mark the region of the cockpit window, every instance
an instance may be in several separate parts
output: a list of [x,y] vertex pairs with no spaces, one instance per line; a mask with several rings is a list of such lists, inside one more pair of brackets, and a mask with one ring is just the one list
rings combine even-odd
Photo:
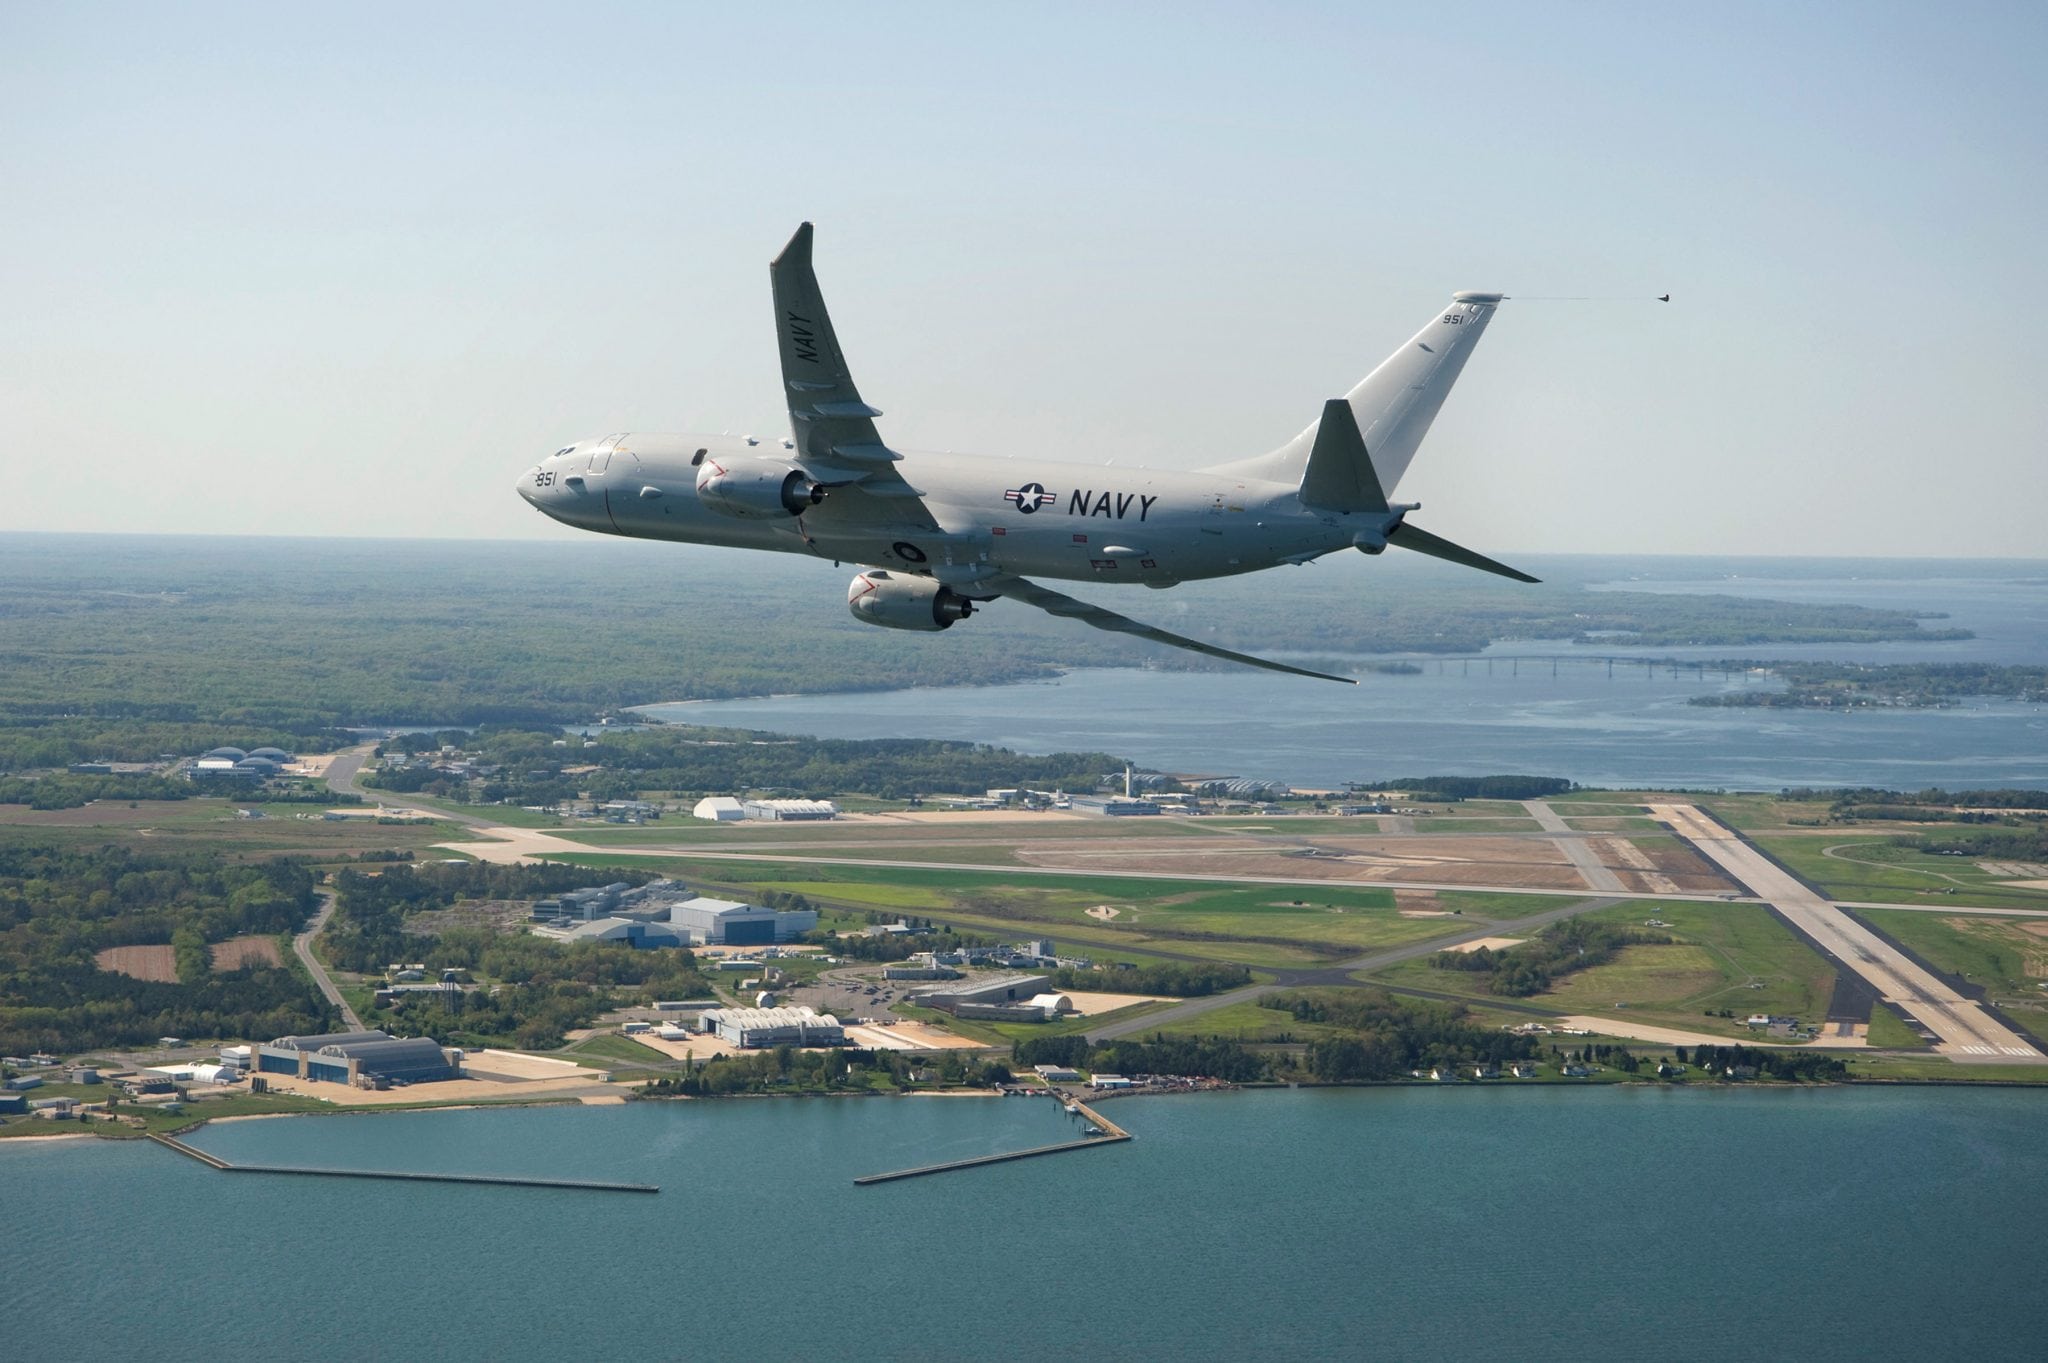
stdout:
[[575,446],[571,445],[558,450],[555,454],[555,457],[561,457],[574,452]]
[[690,462],[692,467],[700,466],[709,451],[705,448],[699,448],[693,456]]

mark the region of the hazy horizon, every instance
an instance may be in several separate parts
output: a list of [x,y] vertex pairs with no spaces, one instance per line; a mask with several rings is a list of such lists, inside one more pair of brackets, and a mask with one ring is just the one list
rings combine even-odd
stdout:
[[1412,333],[1458,288],[1510,293],[1402,487],[1437,531],[1492,553],[2019,559],[2043,553],[2048,344],[2022,305],[2040,282],[2048,97],[2035,77],[2048,15],[2029,5],[1724,6],[1709,13],[1483,6],[1438,14],[1371,8],[1020,10],[483,6],[295,8],[113,4],[0,13],[0,150],[13,190],[0,210],[0,424],[17,483],[0,521],[6,530],[516,540],[572,538],[513,496],[513,477],[566,439],[631,429],[783,432],[765,265],[801,219],[817,222],[817,266],[852,368],[894,446],[1188,468],[1272,449]]

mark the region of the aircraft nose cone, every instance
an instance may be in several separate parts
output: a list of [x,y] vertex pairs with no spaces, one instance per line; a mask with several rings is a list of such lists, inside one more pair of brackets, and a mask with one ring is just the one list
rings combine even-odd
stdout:
[[538,505],[533,473],[529,471],[515,481],[515,492],[530,505]]

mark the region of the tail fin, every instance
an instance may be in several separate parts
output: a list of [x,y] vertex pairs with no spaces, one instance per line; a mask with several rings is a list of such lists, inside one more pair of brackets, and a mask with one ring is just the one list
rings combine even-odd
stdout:
[[[1393,492],[1504,295],[1469,291],[1455,294],[1452,303],[1345,396],[1358,441],[1371,452],[1370,468],[1383,498]],[[1268,455],[1219,466],[1211,471],[1299,484],[1319,460],[1312,460],[1322,420]]]

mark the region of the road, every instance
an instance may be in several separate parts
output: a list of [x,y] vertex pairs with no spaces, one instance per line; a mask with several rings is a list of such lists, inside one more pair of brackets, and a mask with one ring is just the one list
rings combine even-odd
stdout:
[[294,937],[293,948],[321,992],[341,1013],[350,1031],[364,1030],[361,1020],[345,999],[311,949],[312,940],[323,928],[335,909],[336,899],[334,891],[319,891],[322,901],[321,908],[306,929]]
[[1545,833],[1552,835],[1551,841],[1578,871],[1590,890],[1610,894],[1627,894],[1627,889],[1614,871],[1602,863],[1598,855],[1586,843],[1586,835],[1574,830],[1544,800],[1523,801],[1525,807]]
[[1622,902],[1619,898],[1602,897],[1583,900],[1518,919],[1469,927],[1451,934],[1374,953],[1326,966],[1271,971],[1276,980],[1192,1000],[1089,1031],[1086,1035],[1094,1043],[1148,1031],[1238,1003],[1255,1001],[1274,993],[1308,987],[1329,986],[1358,987],[1355,972],[1380,969],[1483,938],[1531,933],[1557,920]]
[[1886,1002],[1892,1004],[1938,1036],[1936,1050],[1962,1063],[2048,1063],[2048,1057],[1976,1001],[1967,999],[1836,905],[1822,898],[1751,845],[1692,805],[1652,804],[1649,811],[1735,879],[1773,907],[1828,955],[1869,982]]
[[[359,780],[360,771],[379,744],[371,742],[340,752],[329,766],[324,778],[330,789],[342,794],[355,796],[373,805],[403,803],[408,797],[363,786]],[[499,828],[494,819],[482,815],[463,812],[438,804],[418,803],[417,807],[430,812],[437,818],[487,833]],[[507,832],[523,831],[506,828]]]

